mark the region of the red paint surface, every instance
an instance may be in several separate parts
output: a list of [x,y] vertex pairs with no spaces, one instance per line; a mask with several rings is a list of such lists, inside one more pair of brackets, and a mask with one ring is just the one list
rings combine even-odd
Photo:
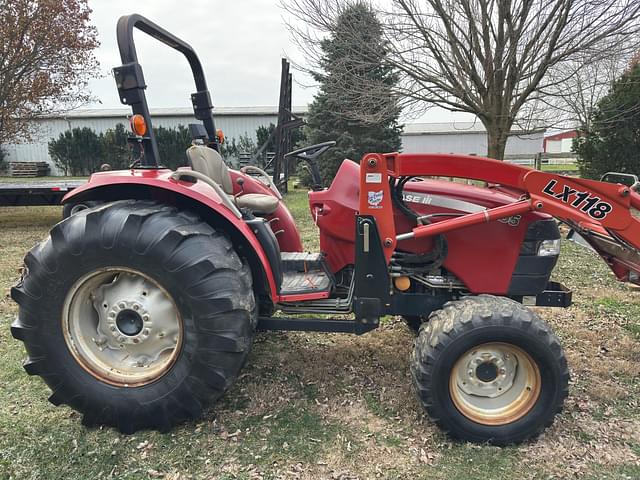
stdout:
[[[466,214],[459,217],[434,218],[432,223],[446,238],[449,252],[443,266],[462,280],[473,293],[506,293],[526,230],[530,223],[545,217],[544,212],[607,236],[609,230],[636,248],[640,247],[640,221],[631,215],[631,208],[640,208],[640,196],[623,186],[550,174],[481,157],[443,154],[390,154],[373,156],[378,160],[375,166],[368,167],[368,173],[381,173],[381,182],[374,187],[366,182],[366,170],[361,174],[359,165],[349,161],[344,161],[330,187],[322,192],[309,192],[310,212],[320,230],[320,246],[330,269],[334,273],[355,262],[355,216],[360,212],[376,216],[384,238],[411,231],[415,226],[400,212],[390,208],[389,188],[385,176],[440,176],[465,178],[500,184],[500,188],[482,188],[439,180],[429,180],[406,183],[405,192],[439,196],[464,201],[490,209],[498,208],[490,216],[520,214],[520,220],[516,226],[494,220],[484,223],[475,223],[483,214],[468,213],[434,205],[410,203],[411,208],[420,214],[451,212]],[[213,209],[233,224],[255,250],[265,269],[274,301],[302,301],[326,296],[325,292],[277,298],[271,269],[261,247],[246,224],[224,207],[214,190],[203,182],[189,183],[170,180],[170,170],[130,170],[95,174],[88,183],[74,190],[65,197],[65,201],[91,189],[115,184],[146,185],[163,189],[166,193],[160,200],[170,198],[172,193],[185,195]],[[564,187],[585,192],[611,204],[612,210],[603,219],[596,219],[543,191],[552,179],[557,183],[554,191],[560,192]],[[302,251],[300,238],[292,218],[285,206],[281,205],[271,218],[279,218],[271,224],[274,230],[285,230],[277,237],[282,251]],[[431,236],[420,239],[406,240],[398,243],[397,249],[409,252],[427,252],[433,247]],[[638,273],[638,267],[602,253],[618,278],[627,279],[630,270]],[[241,175],[245,177],[244,192],[274,194],[269,189],[251,177],[232,171],[236,193],[240,190],[234,179]],[[360,199],[360,189],[382,193],[381,208],[371,208],[367,195]],[[531,205],[541,204],[536,212],[527,211],[524,202],[517,204],[527,194]]]
[[[283,202],[280,202],[276,211],[272,214],[266,217],[270,222],[270,226],[276,235],[281,252],[301,252],[303,249],[301,239],[294,220],[291,214]],[[244,183],[242,187],[242,193],[255,193],[276,196],[273,191],[258,180],[251,176],[247,175],[235,170],[229,170],[231,175],[234,188],[234,195],[241,192],[240,187],[235,180],[240,177],[244,179]]]
[[390,192],[389,180],[387,175],[385,157],[379,154],[367,154],[360,163],[360,186],[359,211],[361,215],[369,215],[374,217],[385,257],[388,265],[396,245],[396,233],[394,219],[393,205]]
[[92,189],[113,185],[128,184],[133,188],[137,185],[156,187],[170,193],[181,194],[201,203],[214,210],[232,224],[246,239],[256,253],[265,271],[273,301],[277,300],[275,284],[272,271],[264,251],[249,227],[222,204],[220,198],[212,187],[202,182],[193,183],[173,180],[169,177],[173,173],[170,169],[153,170],[144,170],[130,170],[103,172],[93,174],[88,182],[72,191],[64,197],[63,202],[72,200],[75,196]]

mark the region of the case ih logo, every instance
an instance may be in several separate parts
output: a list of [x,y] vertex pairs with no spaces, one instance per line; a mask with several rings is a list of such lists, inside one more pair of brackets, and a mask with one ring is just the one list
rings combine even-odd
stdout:
[[587,214],[594,219],[601,220],[605,218],[613,209],[612,205],[603,201],[597,196],[592,196],[589,191],[580,192],[566,185],[558,186],[557,180],[553,179],[544,187],[543,192],[549,196],[568,204],[574,208]]
[[383,190],[375,192],[369,191],[368,194],[368,205],[371,207],[379,207],[380,203],[382,202],[383,196]]

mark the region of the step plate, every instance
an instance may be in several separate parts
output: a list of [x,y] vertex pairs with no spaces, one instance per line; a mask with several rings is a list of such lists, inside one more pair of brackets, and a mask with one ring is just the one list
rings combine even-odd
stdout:
[[281,255],[283,270],[285,272],[306,272],[318,270],[323,270],[323,255],[320,253],[294,252],[282,252]]
[[331,281],[328,275],[322,271],[316,271],[312,272],[285,272],[281,288],[281,296],[323,292],[328,292],[331,288]]

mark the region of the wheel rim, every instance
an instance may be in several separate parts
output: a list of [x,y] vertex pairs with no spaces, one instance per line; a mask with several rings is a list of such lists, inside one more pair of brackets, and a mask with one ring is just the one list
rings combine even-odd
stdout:
[[486,425],[502,425],[513,422],[521,418],[531,410],[539,398],[541,387],[540,371],[534,360],[522,349],[514,345],[503,343],[485,343],[471,349],[458,359],[450,375],[449,390],[456,408],[466,417],[475,422]]
[[65,301],[62,321],[65,340],[70,351],[81,366],[93,376],[106,383],[119,386],[139,386],[153,382],[166,373],[175,362],[181,347],[183,334],[182,322],[177,307],[168,292],[152,279],[138,271],[126,268],[114,267],[94,271],[80,278],[70,290]]

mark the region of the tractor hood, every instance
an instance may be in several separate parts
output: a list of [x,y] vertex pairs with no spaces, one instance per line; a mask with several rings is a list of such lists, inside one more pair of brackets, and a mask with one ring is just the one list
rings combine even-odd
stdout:
[[429,205],[446,208],[457,211],[470,213],[511,203],[519,197],[505,190],[494,187],[485,188],[465,183],[460,183],[449,181],[428,179],[408,182],[404,188],[403,200],[413,207],[420,205]]

